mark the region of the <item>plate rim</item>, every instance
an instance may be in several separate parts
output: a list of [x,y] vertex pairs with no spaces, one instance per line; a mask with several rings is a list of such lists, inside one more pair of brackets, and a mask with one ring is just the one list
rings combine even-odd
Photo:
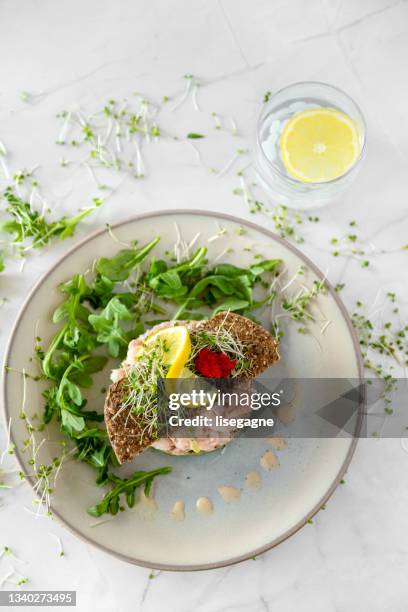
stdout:
[[[151,569],[180,572],[216,569],[237,564],[258,556],[277,546],[295,534],[312,519],[333,494],[349,467],[357,445],[359,432],[362,425],[363,413],[360,406],[355,433],[345,458],[335,478],[323,496],[304,517],[278,537],[250,552],[217,562],[187,565],[181,564],[149,563],[112,550],[82,533],[50,506],[53,518],[79,539],[114,557],[132,564]],[[324,280],[328,290],[339,309],[351,337],[356,358],[359,380],[363,378],[364,367],[358,338],[346,308],[338,294],[322,272],[302,251],[277,234],[251,221],[225,213],[209,210],[176,208],[136,214],[108,225],[112,229],[137,221],[150,218],[185,214],[227,220],[247,227],[262,233],[268,238],[283,245],[304,261],[320,280]],[[14,338],[21,319],[27,309],[32,298],[51,273],[59,266],[61,262],[84,245],[100,235],[108,232],[108,227],[104,226],[86,235],[60,256],[41,276],[35,283],[22,303],[7,340],[3,363],[3,371],[7,364],[12,348]],[[10,418],[7,407],[7,376],[3,376],[1,386],[2,412],[6,425]],[[15,444],[14,455],[20,467],[25,468],[17,445]],[[25,478],[33,489],[34,483],[31,476]],[[10,441],[14,443],[12,428],[10,428]]]

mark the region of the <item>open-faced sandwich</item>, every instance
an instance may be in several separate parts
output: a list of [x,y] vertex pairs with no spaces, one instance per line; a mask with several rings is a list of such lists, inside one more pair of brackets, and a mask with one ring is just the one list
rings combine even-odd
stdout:
[[228,378],[253,379],[279,360],[277,340],[262,327],[245,317],[231,312],[221,312],[210,319],[197,321],[169,321],[157,325],[138,338],[130,342],[126,358],[119,369],[114,370],[111,377],[113,382],[109,388],[105,404],[104,415],[111,444],[120,463],[130,461],[145,449],[151,447],[173,454],[182,455],[191,453],[210,452],[230,442],[232,438],[213,437],[197,438],[160,438],[157,434],[157,379],[162,378],[183,378],[195,376],[211,378]]

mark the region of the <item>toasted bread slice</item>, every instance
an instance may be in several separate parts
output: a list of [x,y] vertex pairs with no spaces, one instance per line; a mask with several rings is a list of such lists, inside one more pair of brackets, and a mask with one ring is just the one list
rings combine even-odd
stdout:
[[126,398],[126,376],[109,386],[105,403],[104,412],[104,416],[109,438],[111,445],[120,464],[130,461],[137,455],[150,446],[154,439],[144,433],[142,433],[146,424],[142,418],[135,418],[128,409],[123,409],[124,402]]
[[207,331],[217,331],[220,329],[224,329],[230,333],[234,338],[245,346],[251,362],[251,366],[246,373],[241,376],[243,378],[255,378],[279,360],[278,347],[278,341],[267,331],[261,326],[246,317],[230,312],[221,312],[210,319],[199,321],[194,327],[194,331],[204,330]]

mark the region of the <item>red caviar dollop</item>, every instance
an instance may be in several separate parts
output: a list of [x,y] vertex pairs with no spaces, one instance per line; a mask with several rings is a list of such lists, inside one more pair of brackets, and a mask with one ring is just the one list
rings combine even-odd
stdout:
[[213,378],[228,378],[236,365],[237,361],[229,358],[225,353],[219,352],[215,352],[207,348],[203,348],[198,353],[195,360],[195,365],[196,371],[204,377]]

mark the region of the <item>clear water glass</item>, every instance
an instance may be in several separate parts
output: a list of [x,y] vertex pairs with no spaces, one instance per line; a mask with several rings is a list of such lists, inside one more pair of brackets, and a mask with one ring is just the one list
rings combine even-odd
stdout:
[[[366,143],[366,125],[361,111],[353,99],[336,87],[318,82],[301,82],[289,86],[273,94],[264,106],[258,121],[257,127],[255,151],[255,166],[259,181],[275,203],[299,210],[306,210],[323,206],[337,198],[348,188],[355,178],[365,155]],[[297,113],[314,108],[327,108],[341,111],[352,120],[358,133],[360,152],[353,164],[345,173],[334,179],[321,182],[303,182],[291,176],[287,171],[282,161],[280,149],[280,137],[287,122]]]

